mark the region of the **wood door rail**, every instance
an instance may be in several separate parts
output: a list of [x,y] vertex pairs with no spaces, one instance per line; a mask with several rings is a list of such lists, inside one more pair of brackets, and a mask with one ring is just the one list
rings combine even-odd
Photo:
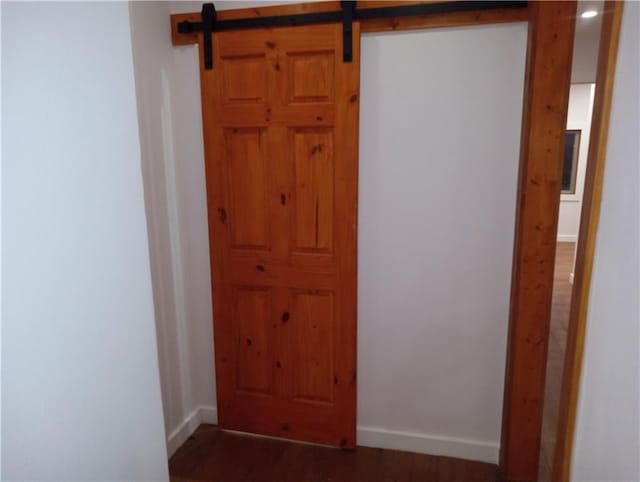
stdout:
[[[359,1],[356,6],[355,20],[361,21],[361,32],[371,32],[418,29],[527,21],[529,17],[529,8],[526,2],[504,2],[506,7],[496,6],[495,2],[473,2],[474,8],[469,10],[470,2],[442,2],[380,1]],[[341,13],[341,1],[326,1],[273,6],[224,10],[217,12],[217,21],[222,22],[230,20],[255,19],[268,17],[289,16],[332,12]],[[171,14],[171,32],[173,45],[188,45],[198,43],[199,32],[179,33],[178,24],[185,21],[196,23],[201,22],[201,12]],[[437,4],[443,7],[432,13],[394,14],[394,10],[403,7],[416,7],[416,12],[420,12],[420,7],[435,7]],[[367,15],[377,10],[379,15]],[[444,11],[448,3],[451,11]],[[388,10],[386,15],[382,15],[381,10]]]

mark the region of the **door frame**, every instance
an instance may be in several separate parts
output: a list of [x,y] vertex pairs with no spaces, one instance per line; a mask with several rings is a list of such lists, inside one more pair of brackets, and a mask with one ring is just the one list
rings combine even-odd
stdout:
[[[521,22],[528,22],[528,35],[514,247],[511,296],[505,378],[501,445],[499,466],[505,480],[536,480],[538,468],[554,269],[560,190],[561,165],[568,108],[576,8],[576,1],[566,2],[531,1],[526,8],[509,8],[361,20],[361,32],[377,32]],[[219,20],[324,12],[340,10],[340,1],[328,1],[225,10],[216,13]],[[178,24],[183,21],[200,22],[201,12],[171,14],[171,33],[173,45],[202,44],[202,33],[178,33]],[[590,233],[580,239],[584,243],[595,233],[594,216],[585,214],[586,209],[598,211],[600,198],[595,194],[583,209],[583,228]],[[357,2],[356,9],[422,3],[414,1],[365,1]],[[602,169],[601,158],[591,154],[595,142],[591,140],[588,170]],[[589,265],[588,277],[593,250],[584,249],[576,262]],[[570,455],[570,446],[556,460],[567,460]],[[581,282],[584,295],[588,294],[588,278]],[[571,434],[564,425],[564,436],[571,438]],[[572,376],[579,374],[578,362]],[[574,354],[579,360],[580,350]]]

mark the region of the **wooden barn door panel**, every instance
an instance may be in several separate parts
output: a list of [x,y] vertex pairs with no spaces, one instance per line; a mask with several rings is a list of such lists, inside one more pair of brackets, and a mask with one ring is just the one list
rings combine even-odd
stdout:
[[223,32],[214,34],[214,68],[206,71],[200,58],[210,241],[213,283],[214,327],[219,424],[224,428],[348,447],[355,447],[356,371],[356,228],[359,77],[359,25],[354,25],[353,62],[342,61],[342,29],[339,24]]

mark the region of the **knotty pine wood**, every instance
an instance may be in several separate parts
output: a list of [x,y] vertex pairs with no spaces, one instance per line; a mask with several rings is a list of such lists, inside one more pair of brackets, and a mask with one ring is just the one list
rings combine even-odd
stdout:
[[552,296],[554,263],[560,193],[560,181],[568,105],[575,22],[576,2],[534,2],[531,6],[524,102],[515,239],[502,430],[500,466],[506,480],[529,481],[537,479],[548,338]]
[[359,23],[353,23],[353,62],[342,62],[342,26],[335,24],[219,32],[213,36],[214,69],[204,69],[202,50],[200,61],[206,177],[213,295],[216,381],[219,423],[222,428],[351,448],[355,446],[356,396],[356,238],[358,166],[359,51],[360,39]]
[[327,447],[303,444],[220,431],[216,426],[202,424],[169,461],[170,481],[175,482],[344,482],[498,482],[496,465],[445,457],[441,457],[390,450],[362,447],[347,451]]
[[[422,15],[362,20],[361,25],[362,32],[369,32],[433,28],[527,21],[529,17],[529,8],[506,8],[501,9],[482,11],[457,12],[438,14]],[[217,11],[218,20],[226,20],[242,18],[249,18],[306,13],[314,13],[340,10],[340,1],[329,1],[325,2],[317,2],[225,10]],[[177,24],[186,20],[194,22],[201,21],[200,12],[171,14],[171,32],[173,45],[186,45],[199,43],[199,33],[183,34],[178,33]],[[357,3],[357,9],[373,8],[400,4],[407,5],[431,2],[381,1],[366,1]]]
[[569,477],[581,371],[592,268],[601,201],[613,89],[620,31],[624,2],[608,1],[604,5],[596,78],[596,82],[590,139],[578,241],[573,296],[569,321],[567,346],[561,396],[557,437],[553,467],[553,481],[567,482]]
[[459,27],[475,25],[494,24],[527,21],[529,17],[528,8],[505,8],[492,10],[461,12],[391,17],[365,20],[361,21],[363,32],[377,32],[410,30],[434,28]]

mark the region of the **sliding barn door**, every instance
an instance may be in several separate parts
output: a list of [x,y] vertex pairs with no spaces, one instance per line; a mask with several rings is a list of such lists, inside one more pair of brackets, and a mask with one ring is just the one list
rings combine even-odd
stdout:
[[356,228],[359,79],[359,25],[354,25],[352,63],[342,62],[342,25],[324,25],[221,32],[214,35],[213,69],[204,69],[201,53],[201,74],[210,242],[213,282],[214,332],[219,422],[222,428],[348,447],[355,446],[356,368]]

